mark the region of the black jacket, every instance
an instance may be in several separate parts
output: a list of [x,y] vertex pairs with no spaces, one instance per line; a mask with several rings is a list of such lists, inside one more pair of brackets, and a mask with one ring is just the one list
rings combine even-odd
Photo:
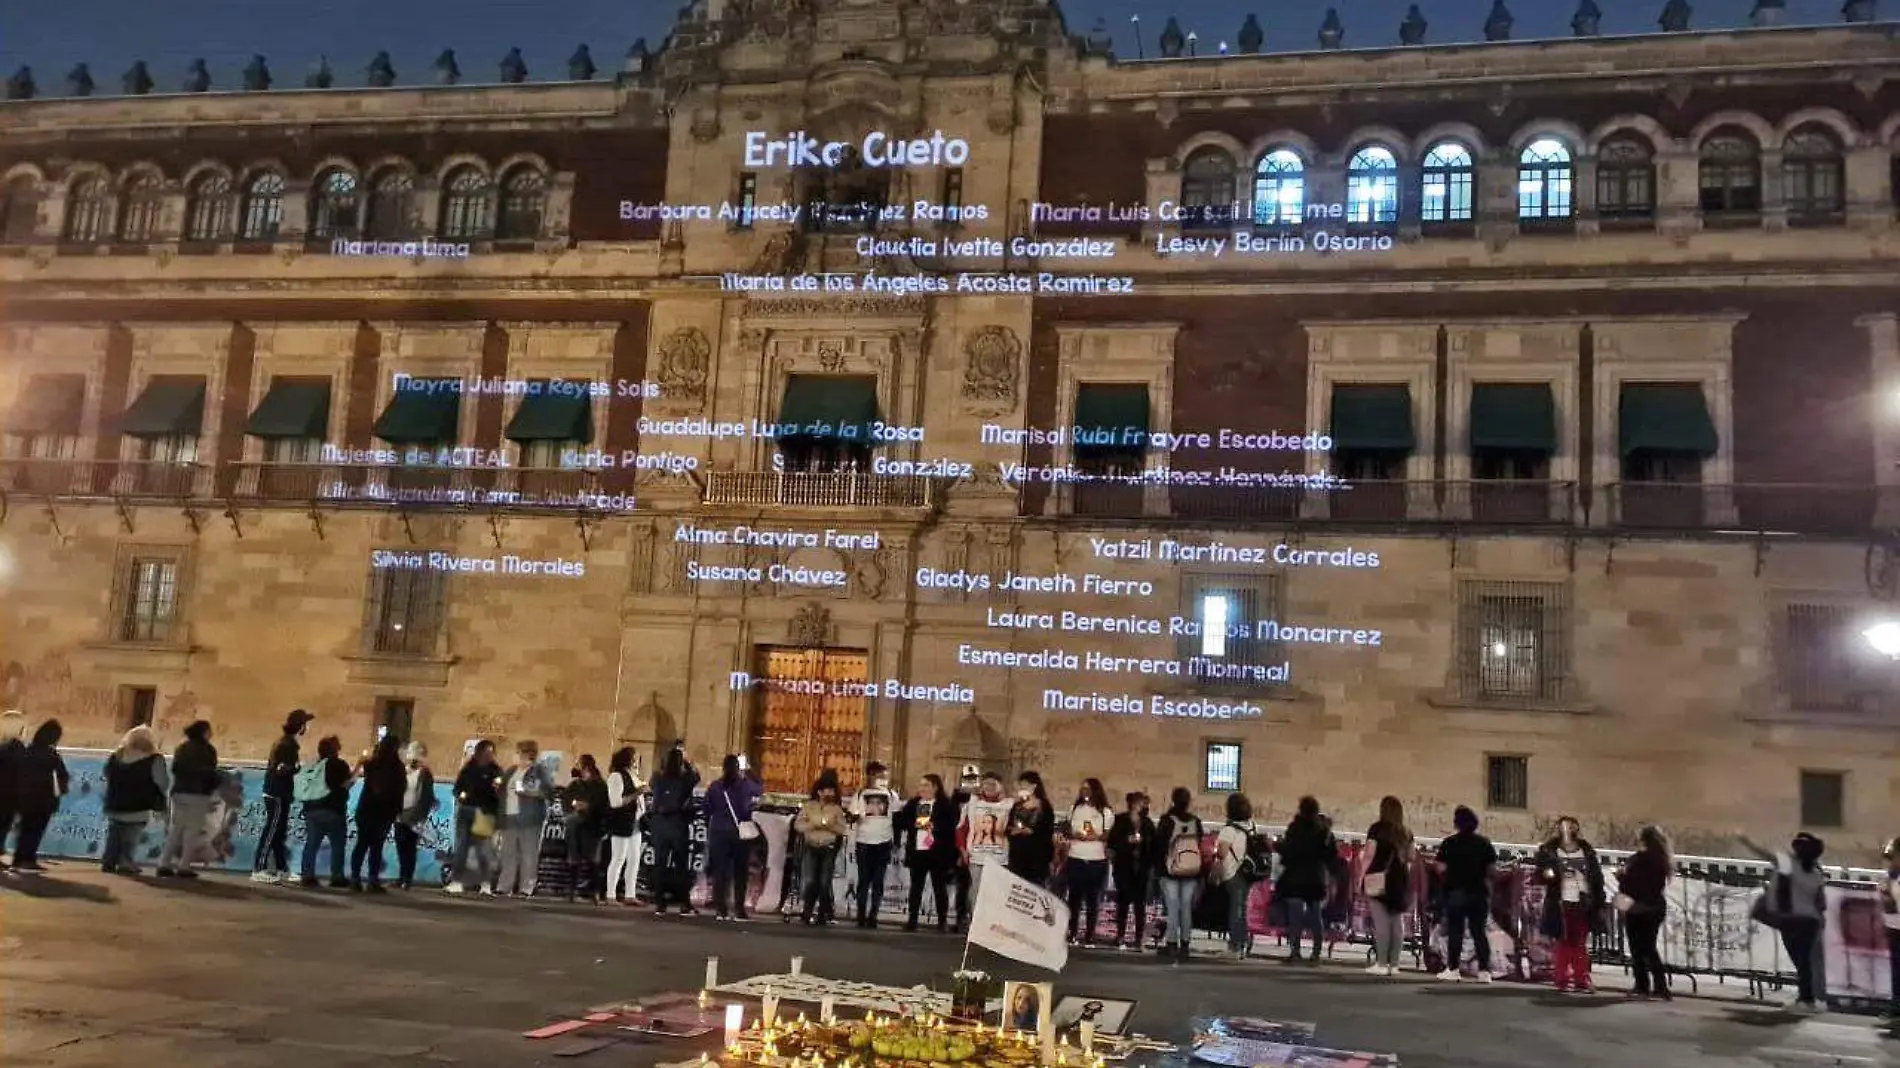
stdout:
[[[618,808],[608,808],[604,825],[609,836],[627,838],[635,834],[640,794],[637,780],[631,772],[625,769],[607,772],[609,776],[619,778],[622,789],[622,805]],[[604,805],[610,802],[610,797],[602,801]]]
[[499,814],[500,802],[498,782],[504,773],[497,765],[478,765],[471,760],[463,766],[454,784],[454,794],[458,803],[487,813],[492,816]]
[[102,809],[107,815],[118,814],[165,812],[166,799],[157,782],[153,764],[161,758],[156,753],[131,762],[122,762],[116,751],[108,759],[104,769],[105,793]]
[[1410,862],[1413,852],[1409,834],[1380,820],[1370,827],[1365,837],[1374,846],[1364,874],[1384,874],[1384,891],[1377,899],[1389,909],[1402,908],[1410,902],[1411,866]]
[[683,820],[690,816],[694,789],[700,780],[696,769],[688,767],[680,775],[668,775],[663,773],[654,779],[651,786],[650,818],[662,818],[670,820]]
[[[608,822],[610,797],[605,779],[596,777],[572,781],[569,785],[566,794],[567,807],[566,816],[573,819],[589,833],[604,834]],[[575,801],[584,804],[584,808],[576,808]]]
[[300,766],[300,744],[297,735],[282,735],[274,745],[269,755],[264,777],[263,792],[265,796],[287,801],[293,798],[295,777]]
[[171,794],[176,795],[209,796],[217,791],[220,779],[217,750],[207,740],[187,739],[174,752],[171,768],[172,785]]
[[[1562,868],[1558,840],[1552,838],[1539,848],[1535,859],[1536,877],[1546,888],[1540,919],[1540,932],[1550,938],[1561,938],[1563,933]],[[1606,903],[1604,874],[1597,852],[1587,841],[1579,838],[1576,843],[1583,855],[1586,882],[1585,897],[1579,904],[1586,912],[1591,930],[1597,932],[1603,929],[1603,907]]]
[[70,775],[57,749],[52,746],[28,744],[20,757],[20,773],[18,790],[16,795],[18,810],[23,813],[45,813],[57,810],[60,800],[70,788]]
[[379,749],[363,766],[363,784],[357,807],[357,818],[373,822],[392,821],[401,814],[403,798],[407,788],[406,767],[398,754]]
[[11,812],[17,807],[26,745],[20,738],[10,738],[0,744],[0,812]]
[[[1108,833],[1106,842],[1112,865],[1118,871],[1141,872],[1154,867],[1158,858],[1157,827],[1153,820],[1145,816],[1138,817],[1126,811],[1115,815]],[[1137,844],[1131,841],[1138,829],[1142,840]]]
[[1047,803],[1039,804],[1033,812],[1019,802],[1011,810],[1010,825],[1012,830],[1020,826],[1028,826],[1029,834],[1010,834],[1007,840],[1008,856],[1007,870],[1019,877],[1039,885],[1045,884],[1050,876],[1055,854],[1054,835],[1055,820],[1052,808]]
[[922,802],[913,796],[896,814],[894,827],[903,845],[905,862],[912,869],[950,869],[955,867],[959,856],[957,837],[960,810],[952,798],[940,798],[933,802],[928,823],[932,842],[927,850],[919,848],[920,830],[918,823]]
[[1296,817],[1287,827],[1277,846],[1283,869],[1275,888],[1275,895],[1310,902],[1323,901],[1328,894],[1328,875],[1338,863],[1337,839],[1316,820]]

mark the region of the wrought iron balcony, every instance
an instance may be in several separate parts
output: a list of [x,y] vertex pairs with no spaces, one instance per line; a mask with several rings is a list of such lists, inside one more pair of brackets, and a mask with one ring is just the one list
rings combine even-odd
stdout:
[[0,461],[0,492],[23,498],[52,500],[189,501],[211,496],[213,468],[207,465],[161,461],[101,461],[74,459],[13,459]]
[[702,502],[708,505],[736,505],[826,508],[930,508],[937,502],[940,494],[931,477],[908,475],[883,475],[861,472],[765,472],[713,472],[706,474]]

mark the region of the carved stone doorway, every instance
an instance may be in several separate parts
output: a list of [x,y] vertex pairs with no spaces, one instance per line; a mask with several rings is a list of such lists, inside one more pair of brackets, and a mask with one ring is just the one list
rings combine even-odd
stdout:
[[767,790],[804,794],[825,768],[835,769],[846,792],[855,788],[865,759],[870,688],[868,651],[860,649],[809,648],[762,646],[758,648],[748,749],[757,755],[760,776]]

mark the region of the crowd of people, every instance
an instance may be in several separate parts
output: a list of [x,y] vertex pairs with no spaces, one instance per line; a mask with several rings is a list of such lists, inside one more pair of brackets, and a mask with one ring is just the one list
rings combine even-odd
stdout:
[[[1253,888],[1271,882],[1272,926],[1285,931],[1289,965],[1317,963],[1326,943],[1326,904],[1346,886],[1368,903],[1372,934],[1370,974],[1391,977],[1402,970],[1406,917],[1427,879],[1446,932],[1439,980],[1459,981],[1466,937],[1473,943],[1478,983],[1492,978],[1488,927],[1501,857],[1470,808],[1456,809],[1453,833],[1422,854],[1399,799],[1387,796],[1350,861],[1315,797],[1301,797],[1292,820],[1276,833],[1259,824],[1246,794],[1228,793],[1218,827],[1194,812],[1192,792],[1177,786],[1157,819],[1142,792],[1124,794],[1117,810],[1099,779],[1086,778],[1060,807],[1037,772],[1021,772],[1010,795],[1002,776],[965,765],[954,791],[936,773],[921,774],[907,797],[893,788],[888,767],[874,761],[865,770],[865,786],[846,797],[836,770],[821,773],[793,819],[796,919],[811,926],[838,923],[835,871],[848,846],[855,874],[850,912],[858,927],[877,927],[890,863],[909,869],[905,931],[919,930],[927,891],[936,930],[965,929],[986,873],[1001,870],[1067,897],[1071,942],[1133,951],[1144,946],[1150,901],[1158,896],[1164,919],[1154,949],[1175,964],[1187,958],[1197,908],[1221,901],[1228,958],[1251,956]],[[635,905],[641,839],[652,851],[650,904],[656,914],[692,916],[691,825],[703,817],[712,908],[719,921],[746,921],[752,867],[764,834],[756,817],[765,790],[743,756],[729,754],[708,784],[676,744],[649,783],[641,781],[633,749],[615,751],[605,772],[586,754],[560,785],[532,741],[521,741],[505,767],[491,741],[475,743],[453,782],[453,840],[442,885],[448,894],[536,896],[550,818],[562,822],[571,898]],[[319,888],[318,857],[329,846],[328,886],[367,893],[386,893],[385,846],[394,837],[397,887],[410,890],[437,795],[426,748],[386,734],[353,764],[335,734],[321,738],[307,763],[302,744],[314,715],[290,712],[262,774],[264,820],[252,879],[269,884],[290,880],[289,826],[300,815],[305,829],[297,882]],[[1534,856],[1535,878],[1546,887],[1538,928],[1552,945],[1552,980],[1558,992],[1591,992],[1590,939],[1611,924],[1623,925],[1637,998],[1670,998],[1669,972],[1658,949],[1675,865],[1663,830],[1643,827],[1637,849],[1612,874],[1575,819],[1564,816]],[[155,875],[192,880],[214,802],[232,789],[205,721],[196,721],[167,762],[151,727],[133,727],[104,764],[102,870],[138,876],[137,844],[154,817],[168,821]],[[24,716],[0,715],[0,845],[17,825],[11,869],[40,872],[39,845],[72,779],[59,752],[61,724],[49,719],[26,737]],[[1796,973],[1798,1011],[1816,1008],[1815,949],[1826,916],[1822,840],[1804,832],[1779,851],[1746,844],[1778,868],[1754,918],[1777,929]],[[1894,842],[1883,898],[1895,990],[1900,992],[1900,840]],[[1114,888],[1111,933],[1103,933],[1102,898]]]

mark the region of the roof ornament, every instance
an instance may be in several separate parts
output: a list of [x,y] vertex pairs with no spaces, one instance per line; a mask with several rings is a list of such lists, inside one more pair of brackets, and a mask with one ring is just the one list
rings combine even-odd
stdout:
[[588,46],[582,42],[567,61],[569,79],[576,81],[588,81],[593,79],[598,69],[592,59]]
[[641,37],[637,39],[625,54],[624,69],[626,73],[636,75],[645,74],[650,66],[652,57],[645,38]]
[[1265,35],[1256,14],[1249,12],[1239,31],[1236,39],[1240,51],[1245,54],[1259,54],[1264,43]]
[[148,95],[156,86],[145,60],[136,60],[122,77],[122,88],[125,95]]
[[1514,23],[1514,19],[1503,0],[1495,0],[1483,28],[1486,40],[1492,42],[1509,41]]
[[437,85],[448,86],[458,84],[461,74],[453,49],[444,49],[438,56],[433,65],[435,73],[435,81]]
[[1336,8],[1328,8],[1318,33],[1318,41],[1321,49],[1334,50],[1339,49],[1343,46],[1344,27]]
[[1770,27],[1780,25],[1785,15],[1786,0],[1755,0],[1749,16],[1751,25],[1758,28]]
[[327,89],[333,87],[335,80],[334,73],[327,59],[327,55],[320,55],[316,61],[307,72],[304,81],[305,89]]
[[264,56],[260,54],[254,54],[250,62],[244,69],[242,73],[243,88],[247,91],[257,92],[270,90],[273,80]]
[[1400,26],[1399,34],[1401,45],[1412,46],[1421,45],[1425,43],[1428,24],[1418,5],[1414,3],[1409,6],[1407,13]]
[[1860,22],[1871,22],[1876,19],[1878,10],[1877,0],[1846,0],[1842,9],[1843,20],[1851,23]]
[[505,84],[522,84],[528,79],[528,69],[519,47],[512,47],[499,65],[500,81]]
[[71,96],[80,97],[88,97],[93,94],[95,87],[95,82],[89,70],[88,64],[80,62],[66,76],[68,91]]
[[211,78],[206,61],[201,58],[192,61],[188,69],[182,85],[183,91],[187,93],[202,93],[208,91],[211,85]]
[[5,100],[30,100],[36,95],[37,89],[30,66],[23,66],[7,79],[5,86]]
[[386,50],[377,53],[368,67],[368,86],[374,88],[390,88],[398,78],[389,54]]
[[1658,26],[1665,32],[1685,32],[1689,30],[1693,7],[1687,0],[1668,0],[1661,13]]
[[1185,44],[1185,36],[1178,24],[1177,19],[1171,16],[1165,25],[1159,40],[1163,58],[1180,58]]
[[1575,37],[1590,37],[1599,35],[1602,12],[1595,0],[1581,0],[1570,24]]

